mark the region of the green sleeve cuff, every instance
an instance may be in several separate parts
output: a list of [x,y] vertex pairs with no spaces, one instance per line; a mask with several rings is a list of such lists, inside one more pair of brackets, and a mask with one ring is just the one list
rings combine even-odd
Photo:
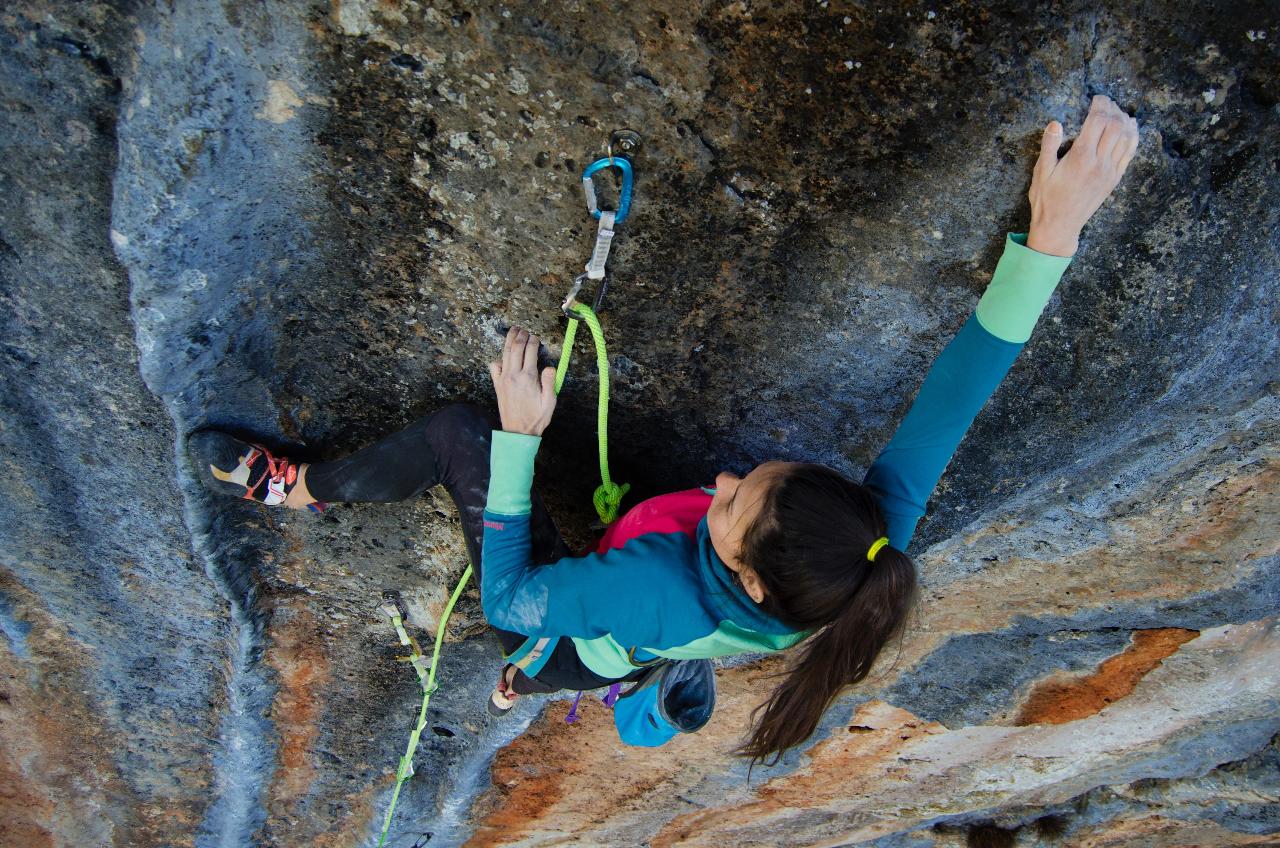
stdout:
[[531,489],[534,471],[534,461],[542,439],[538,436],[501,431],[493,431],[490,458],[490,478],[486,509],[491,512],[506,515],[522,515],[531,513]]
[[1026,234],[1009,233],[1004,252],[998,263],[991,281],[976,308],[976,315],[983,328],[1000,340],[1021,344],[1028,340],[1037,321],[1044,310],[1071,258],[1045,254],[1026,247]]

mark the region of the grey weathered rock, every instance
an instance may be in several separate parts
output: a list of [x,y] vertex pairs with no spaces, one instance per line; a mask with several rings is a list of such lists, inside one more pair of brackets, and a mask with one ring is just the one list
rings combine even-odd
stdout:
[[[1109,92],[1143,122],[1143,143],[1122,188],[1089,228],[1081,253],[1027,349],[955,458],[913,548],[927,585],[920,619],[892,667],[833,707],[815,744],[753,780],[729,757],[770,662],[723,671],[724,705],[708,731],[656,752],[620,751],[599,708],[570,729],[533,703],[495,724],[480,707],[497,668],[473,588],[455,615],[430,725],[396,819],[397,846],[431,830],[432,843],[957,845],[987,826],[1026,844],[1263,844],[1276,833],[1277,654],[1277,397],[1280,162],[1274,148],[1280,17],[1270,3],[1162,4],[1141,11],[1084,5],[645,4],[637,6],[235,3],[85,4],[34,1],[0,12],[2,374],[0,608],[0,839],[17,844],[370,844],[419,694],[375,605],[383,588],[400,590],[425,641],[466,559],[447,498],[341,507],[320,519],[220,500],[199,489],[182,449],[185,435],[206,424],[237,429],[319,458],[341,455],[451,399],[488,400],[486,363],[504,326],[519,321],[558,341],[560,300],[592,244],[577,174],[618,125],[644,132],[635,213],[620,230],[605,324],[615,365],[614,472],[643,498],[771,457],[815,459],[857,475],[891,434],[933,357],[970,312],[1009,230],[1026,223],[1025,192],[1040,127],[1052,116],[1077,129],[1091,92]],[[582,354],[546,445],[538,482],[573,537],[584,541],[593,470],[594,374]],[[935,774],[943,749],[965,753]]]

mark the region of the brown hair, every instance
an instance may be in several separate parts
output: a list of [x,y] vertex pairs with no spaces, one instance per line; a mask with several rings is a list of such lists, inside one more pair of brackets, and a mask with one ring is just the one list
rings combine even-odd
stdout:
[[761,609],[793,627],[817,631],[800,648],[801,653],[768,700],[753,711],[751,737],[736,752],[758,762],[776,763],[783,752],[809,738],[825,711],[843,688],[863,680],[883,646],[902,629],[917,592],[916,570],[910,558],[890,546],[881,547],[873,563],[866,556],[871,545],[886,532],[886,521],[871,491],[823,465],[795,464],[767,490],[761,510],[743,538],[739,559],[759,577],[767,592]]

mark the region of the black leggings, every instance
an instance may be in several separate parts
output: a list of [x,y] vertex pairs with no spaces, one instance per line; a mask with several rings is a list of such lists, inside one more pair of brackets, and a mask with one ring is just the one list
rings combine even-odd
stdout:
[[[453,404],[418,420],[399,431],[340,460],[310,465],[305,482],[312,496],[326,502],[393,502],[415,497],[437,484],[443,484],[459,511],[475,581],[479,585],[483,531],[482,516],[488,493],[491,431],[500,427],[494,415],[470,404]],[[541,671],[532,679],[520,671],[515,675],[514,690],[521,694],[554,692],[560,689],[583,690],[604,687],[615,681],[596,674],[582,663],[571,640],[562,637]],[[531,533],[533,562],[542,565],[572,555],[536,491],[532,497]],[[525,642],[526,636],[494,627],[506,655]]]

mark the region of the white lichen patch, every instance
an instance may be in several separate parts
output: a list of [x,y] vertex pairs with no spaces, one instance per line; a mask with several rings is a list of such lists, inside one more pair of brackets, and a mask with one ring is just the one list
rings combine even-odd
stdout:
[[198,269],[185,269],[178,277],[178,281],[179,285],[184,292],[188,292],[199,291],[207,288],[208,278],[204,272]]
[[256,118],[278,124],[285,123],[294,117],[298,108],[304,105],[298,95],[288,83],[282,80],[271,80],[268,84],[268,91],[262,107],[255,115]]
[[431,170],[429,161],[419,156],[415,152],[409,180],[416,187],[425,191],[429,191],[431,186],[428,180]]
[[360,36],[369,33],[375,26],[372,17],[372,13],[367,4],[356,0],[346,0],[335,5],[334,16],[340,30],[347,36]]
[[93,132],[88,126],[81,122],[76,120],[69,120],[64,123],[65,132],[65,136],[70,145],[74,147],[82,147],[88,144],[93,138]]
[[519,70],[512,67],[509,71],[509,78],[507,84],[508,91],[515,95],[520,96],[527,95],[529,91],[528,78]]

